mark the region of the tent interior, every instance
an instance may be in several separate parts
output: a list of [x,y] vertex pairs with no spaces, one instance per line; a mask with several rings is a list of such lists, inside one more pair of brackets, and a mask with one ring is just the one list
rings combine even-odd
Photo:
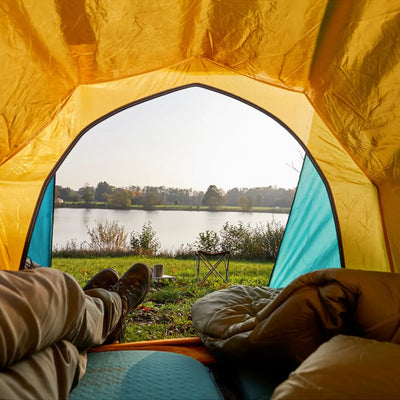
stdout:
[[199,86],[231,95],[273,116],[295,135],[307,153],[291,215],[271,281],[271,288],[281,288],[304,273],[317,269],[330,268],[391,273],[396,277],[400,269],[400,173],[399,162],[400,122],[399,82],[400,78],[399,55],[400,6],[396,0],[373,1],[291,0],[267,1],[161,0],[154,4],[137,0],[124,2],[71,0],[42,0],[37,5],[27,0],[6,0],[0,7],[0,47],[2,91],[0,95],[0,260],[2,269],[18,270],[28,253],[40,247],[37,238],[51,248],[52,213],[49,206],[53,200],[54,175],[61,160],[85,132],[104,118],[132,105],[178,89]]

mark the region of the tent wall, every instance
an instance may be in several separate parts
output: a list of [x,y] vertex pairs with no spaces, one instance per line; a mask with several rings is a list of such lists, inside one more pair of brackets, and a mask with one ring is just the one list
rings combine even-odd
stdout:
[[[390,271],[392,266],[389,261],[380,208],[379,194],[377,189],[366,176],[353,159],[344,149],[335,136],[330,133],[319,116],[315,113],[312,124],[312,131],[307,145],[310,152],[329,186],[336,207],[341,235],[346,268],[373,270]],[[400,269],[400,264],[396,268]]]
[[34,262],[44,267],[51,267],[53,226],[54,204],[55,179],[52,178],[43,196],[32,233],[27,255]]
[[343,267],[341,258],[340,237],[338,238],[334,207],[324,183],[308,156],[306,156],[303,165],[296,194],[277,259],[274,266],[269,285],[276,288],[284,287],[297,277],[305,273],[324,268],[339,268]]
[[400,271],[399,154],[400,135],[399,62],[400,5],[395,0],[344,2],[309,0],[269,2],[239,0],[230,2],[162,0],[153,5],[137,0],[85,2],[81,0],[43,0],[33,6],[29,0],[5,0],[0,7],[0,46],[2,91],[0,97],[0,263],[2,268],[18,269],[37,202],[45,182],[82,132],[105,115],[136,101],[187,85],[200,84],[229,93],[273,114],[295,133],[319,167],[330,187],[338,215],[346,267]]

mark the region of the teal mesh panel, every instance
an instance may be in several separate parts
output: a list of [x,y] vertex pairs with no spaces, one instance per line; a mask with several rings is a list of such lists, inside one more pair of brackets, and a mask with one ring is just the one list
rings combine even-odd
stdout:
[[33,261],[45,267],[51,267],[51,249],[52,245],[53,223],[54,192],[54,177],[48,185],[39,210],[33,231],[28,251],[28,256]]
[[294,202],[281,246],[270,281],[270,286],[276,288],[283,287],[302,274],[322,268],[341,268],[341,262],[336,229],[330,201],[325,185],[310,159],[306,157],[303,166]]

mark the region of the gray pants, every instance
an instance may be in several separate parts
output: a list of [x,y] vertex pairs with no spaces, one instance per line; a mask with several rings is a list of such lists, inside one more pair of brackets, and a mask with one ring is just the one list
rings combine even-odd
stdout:
[[0,399],[65,399],[83,374],[86,367],[86,350],[90,347],[102,344],[120,319],[122,305],[118,294],[101,289],[94,289],[84,292],[73,277],[60,271],[48,268],[19,271],[0,271]]

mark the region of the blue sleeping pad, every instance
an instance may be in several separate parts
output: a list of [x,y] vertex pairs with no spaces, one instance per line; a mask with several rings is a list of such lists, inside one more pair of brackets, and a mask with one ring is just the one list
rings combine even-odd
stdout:
[[77,386],[70,394],[70,400],[130,399],[141,400],[223,400],[223,397],[209,369],[193,358],[180,354],[157,351],[134,350],[136,351],[116,351],[93,353],[88,355],[87,371]]

